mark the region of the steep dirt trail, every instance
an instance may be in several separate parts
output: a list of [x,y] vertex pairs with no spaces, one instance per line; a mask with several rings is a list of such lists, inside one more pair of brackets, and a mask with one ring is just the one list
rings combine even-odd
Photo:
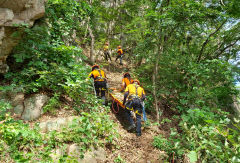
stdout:
[[[163,162],[162,160],[165,154],[152,146],[154,136],[161,134],[165,135],[166,133],[158,128],[157,126],[151,125],[147,127],[143,124],[142,131],[142,136],[137,138],[135,133],[130,133],[126,131],[127,124],[125,116],[124,109],[120,109],[117,115],[113,110],[110,114],[111,119],[117,124],[117,131],[120,136],[118,140],[116,149],[107,149],[107,162],[111,163],[118,160],[118,157],[125,161],[127,163],[156,163]],[[131,65],[124,61],[122,66],[115,62],[115,58],[112,56],[112,62],[107,62],[100,58],[96,63],[103,66],[100,67],[105,71],[107,76],[108,80],[109,87],[117,89],[118,94],[121,87],[122,74],[131,68]],[[118,111],[118,109],[115,110]],[[149,114],[148,117],[149,119]]]
[[[157,126],[142,127],[142,136],[140,137],[136,137],[135,133],[131,133],[127,132],[126,127],[126,122],[125,115],[123,110],[120,110],[118,114],[111,113],[111,119],[115,121],[117,124],[117,130],[120,136],[118,140],[118,149],[114,150],[109,150],[108,153],[108,161],[113,163],[115,159],[119,156],[125,161],[131,163],[157,163],[161,162],[160,157],[162,154],[159,150],[155,149],[152,144],[153,140],[153,137],[161,133]],[[122,73],[116,72],[112,72],[105,70],[108,76],[108,79],[110,88],[119,88],[121,81],[122,77]]]

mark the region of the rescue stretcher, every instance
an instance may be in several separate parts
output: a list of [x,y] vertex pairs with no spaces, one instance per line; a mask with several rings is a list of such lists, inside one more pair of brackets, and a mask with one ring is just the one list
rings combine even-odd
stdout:
[[[114,113],[118,113],[120,108],[123,109],[126,107],[123,105],[123,101],[120,99],[123,99],[123,93],[122,93],[116,89],[114,88],[110,88],[108,91],[108,99],[109,97],[112,101],[112,107],[111,107]],[[115,110],[114,105],[116,105],[117,110]]]
[[[108,91],[109,96],[112,100],[112,110],[116,113],[118,113],[120,108],[125,109],[127,109],[131,111],[136,114],[141,115],[143,117],[144,121],[147,120],[145,111],[144,109],[143,114],[138,113],[138,111],[134,111],[133,108],[129,108],[124,105],[123,106],[123,101],[120,99],[123,99],[124,96],[123,93],[120,92],[113,88],[108,89],[112,91]],[[118,108],[117,112],[114,108],[114,104],[118,105],[117,106],[117,110]],[[135,115],[134,116],[135,118]]]
[[125,108],[125,106],[123,104],[122,100],[121,100],[117,97],[115,97],[117,96],[112,93],[109,93],[110,98],[111,96],[112,101],[117,103],[117,104],[123,108]]

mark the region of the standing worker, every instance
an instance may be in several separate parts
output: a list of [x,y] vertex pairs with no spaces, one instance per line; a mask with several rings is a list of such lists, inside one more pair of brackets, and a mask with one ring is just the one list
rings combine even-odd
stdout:
[[109,50],[109,46],[107,45],[110,45],[106,42],[103,48],[104,48],[104,52],[105,60],[108,61],[108,57],[109,58],[111,62],[111,57],[110,56],[108,48]]
[[[141,136],[141,116],[143,108],[142,103],[145,100],[146,96],[144,90],[140,85],[140,83],[138,80],[134,80],[133,83],[134,84],[130,84],[126,87],[124,97],[123,104],[124,106],[126,102],[126,106],[127,107],[126,111],[126,115],[130,125],[127,130],[130,131],[136,127],[136,134],[137,136]],[[132,117],[131,118],[131,113],[129,109],[133,109],[133,110],[136,114],[136,126],[135,124]],[[128,97],[127,103],[126,101],[127,97]]]
[[123,49],[122,51],[121,46],[118,46],[118,51],[117,52],[118,54],[116,58],[115,63],[120,57],[120,65],[124,65],[122,63],[123,53]]
[[125,90],[127,86],[133,82],[132,78],[131,80],[131,75],[127,72],[123,74],[122,85],[122,90]]
[[96,95],[96,96],[101,98],[103,101],[103,105],[107,104],[106,103],[106,99],[105,94],[107,87],[107,83],[106,76],[103,70],[100,70],[100,67],[97,65],[93,65],[92,67],[92,71],[89,75],[88,78],[93,78],[94,80],[94,84]]

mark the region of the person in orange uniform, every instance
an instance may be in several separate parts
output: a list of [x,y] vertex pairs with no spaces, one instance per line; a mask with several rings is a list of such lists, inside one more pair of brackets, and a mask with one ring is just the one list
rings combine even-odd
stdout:
[[101,68],[97,65],[93,65],[92,67],[92,71],[89,75],[88,78],[93,78],[94,80],[94,86],[95,88],[96,96],[100,97],[103,101],[103,105],[104,104],[106,103],[106,99],[105,94],[107,87],[107,82],[105,72],[102,70],[99,69]]
[[124,91],[127,86],[133,82],[132,78],[131,80],[131,75],[127,72],[123,74],[122,85],[122,91]]
[[108,57],[109,58],[111,62],[111,57],[110,56],[108,48],[109,50],[109,46],[107,45],[110,45],[106,42],[103,48],[104,48],[104,52],[105,60],[108,61]]
[[[132,117],[131,118],[131,114],[130,110],[126,109],[126,115],[130,125],[127,130],[130,131],[136,127],[136,134],[137,136],[141,136],[141,115],[143,112],[143,107],[142,102],[145,100],[146,96],[144,90],[140,85],[140,83],[138,80],[134,80],[132,84],[130,84],[126,87],[124,95],[123,104],[124,105],[128,108],[133,108],[134,112],[136,112],[137,110],[136,117],[136,126],[135,124]],[[129,99],[126,101],[127,97]]]
[[118,46],[118,51],[117,52],[118,54],[116,58],[115,63],[119,58],[120,60],[120,65],[124,65],[122,63],[123,53],[123,49],[122,51],[121,46]]

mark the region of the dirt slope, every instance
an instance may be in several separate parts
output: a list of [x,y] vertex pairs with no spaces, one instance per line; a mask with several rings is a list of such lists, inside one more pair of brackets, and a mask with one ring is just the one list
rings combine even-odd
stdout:
[[[127,163],[155,163],[164,162],[161,160],[164,156],[164,153],[154,148],[152,144],[154,136],[161,134],[165,135],[166,133],[158,128],[157,126],[151,125],[147,127],[143,124],[142,131],[142,137],[136,137],[135,133],[130,133],[126,131],[127,124],[125,116],[124,110],[120,108],[119,112],[116,114],[113,110],[111,113],[111,119],[117,123],[117,130],[120,136],[117,145],[117,149],[108,149],[107,162],[111,163],[118,160],[117,158],[119,157]],[[106,73],[108,79],[109,87],[119,90],[121,87],[122,74],[131,68],[131,65],[124,61],[122,66],[115,62],[115,58],[112,57],[112,62],[107,62],[100,58],[96,63],[102,65],[101,67]],[[152,121],[150,117],[148,114],[148,118]],[[117,107],[115,110],[118,111]]]

